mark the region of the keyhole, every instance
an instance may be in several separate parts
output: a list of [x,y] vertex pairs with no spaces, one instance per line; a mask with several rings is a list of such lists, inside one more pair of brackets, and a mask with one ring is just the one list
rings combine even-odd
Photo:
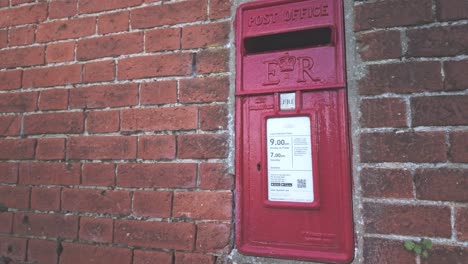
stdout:
[[260,171],[261,169],[261,164],[259,163],[257,163],[257,170]]

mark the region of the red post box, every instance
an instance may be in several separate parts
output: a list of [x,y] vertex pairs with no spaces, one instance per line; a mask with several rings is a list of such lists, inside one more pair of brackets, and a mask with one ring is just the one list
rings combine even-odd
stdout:
[[326,262],[350,262],[354,253],[351,186],[345,75],[342,0],[274,0],[249,3],[239,7],[236,20],[236,45],[237,65],[236,88],[236,242],[238,249],[244,254]]

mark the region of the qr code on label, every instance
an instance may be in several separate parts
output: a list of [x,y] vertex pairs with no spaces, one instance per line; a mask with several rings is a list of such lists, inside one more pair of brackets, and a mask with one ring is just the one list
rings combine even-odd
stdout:
[[306,188],[306,179],[297,179],[297,188]]

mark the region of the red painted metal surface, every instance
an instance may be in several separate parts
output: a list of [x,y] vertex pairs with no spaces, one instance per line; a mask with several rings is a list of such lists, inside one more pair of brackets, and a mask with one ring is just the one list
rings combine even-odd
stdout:
[[[241,253],[252,255],[341,263],[351,262],[354,254],[351,183],[345,77],[342,2],[338,0],[312,0],[299,1],[281,0],[249,3],[239,7],[236,22],[237,69],[236,84],[236,244]],[[306,188],[313,188],[313,201],[304,202],[290,201],[273,201],[268,197],[270,163],[267,135],[267,121],[272,118],[307,117],[310,122],[310,161],[312,165],[311,182]],[[295,110],[280,110],[280,97],[281,93],[295,93]]]

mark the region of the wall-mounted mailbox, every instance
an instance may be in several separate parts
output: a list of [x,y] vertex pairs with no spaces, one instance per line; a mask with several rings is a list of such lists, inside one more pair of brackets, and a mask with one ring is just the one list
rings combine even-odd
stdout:
[[342,0],[280,0],[248,3],[239,7],[236,20],[237,75],[236,82],[236,166],[237,173],[236,197],[236,245],[243,254],[327,262],[348,262],[352,260],[354,250],[348,129],[345,77]]

